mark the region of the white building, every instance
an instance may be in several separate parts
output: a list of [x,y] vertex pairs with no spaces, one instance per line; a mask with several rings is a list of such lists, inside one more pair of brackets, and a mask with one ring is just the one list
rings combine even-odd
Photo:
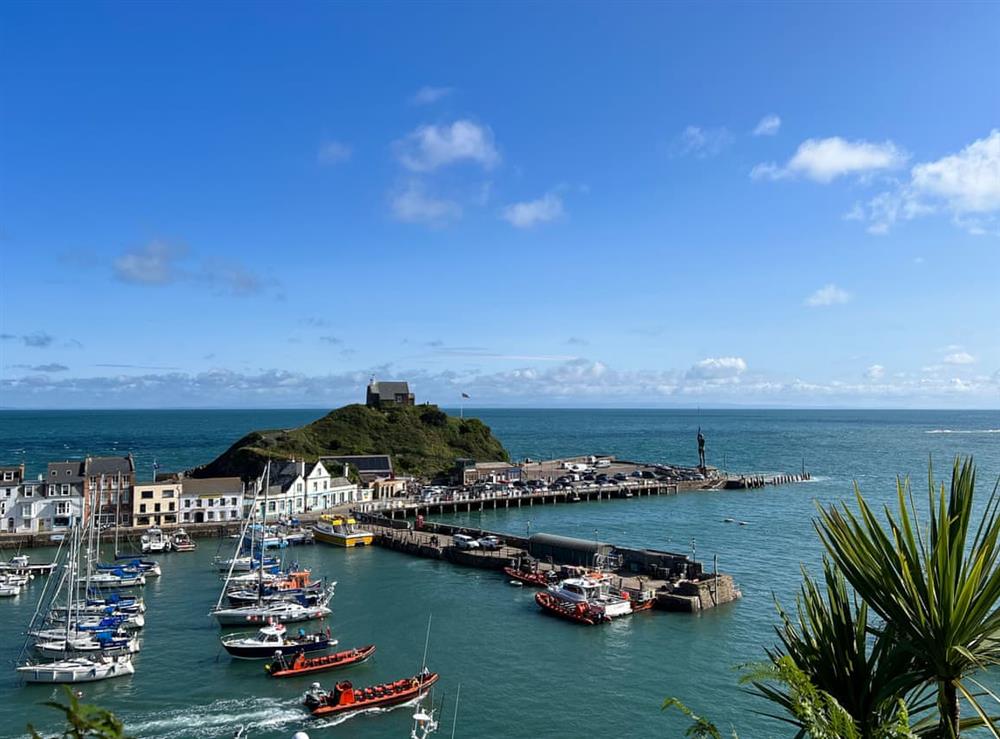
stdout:
[[[299,460],[283,462],[273,462],[270,467],[266,519],[291,518],[306,512],[323,511],[338,505],[359,501],[359,489],[345,477],[333,477],[322,462],[309,463]],[[262,491],[265,480],[263,474],[253,489]],[[264,507],[264,498],[260,496],[257,504]]]
[[185,477],[179,481],[180,491],[180,505],[178,522],[182,525],[186,523],[207,523],[239,520],[244,514],[244,485],[239,477],[196,478]]

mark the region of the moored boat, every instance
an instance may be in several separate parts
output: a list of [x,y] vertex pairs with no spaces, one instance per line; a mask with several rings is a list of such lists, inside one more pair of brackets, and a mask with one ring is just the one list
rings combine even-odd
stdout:
[[172,547],[175,552],[187,552],[194,551],[197,547],[197,545],[183,528],[179,528],[174,534],[171,539]]
[[358,529],[356,520],[352,517],[329,515],[322,515],[312,529],[313,535],[316,541],[343,547],[352,547],[362,545],[371,545],[375,535],[369,531]]
[[18,674],[26,681],[32,683],[68,683],[91,682],[121,676],[134,674],[135,670],[130,655],[84,657],[37,664],[27,664],[17,667]]
[[508,566],[503,568],[504,573],[518,581],[538,587],[547,588],[552,582],[554,576],[541,571],[530,571]]
[[286,660],[283,653],[277,654],[274,661],[265,665],[265,672],[270,676],[276,678],[293,677],[346,667],[366,661],[376,650],[375,645],[367,645],[362,647],[341,651],[333,654],[310,658],[300,653],[292,661]]
[[630,599],[611,587],[610,579],[604,573],[592,573],[578,577],[568,578],[548,587],[548,592],[557,599],[571,604],[584,603],[594,612],[600,615],[605,620],[631,614],[632,606]]
[[594,625],[606,620],[603,616],[592,609],[584,602],[573,602],[560,599],[547,590],[535,594],[536,603],[547,612],[562,618],[586,625]]
[[144,535],[140,538],[141,549],[142,553],[159,552],[169,552],[171,548],[171,540],[160,528],[155,526],[148,529]]
[[314,605],[304,605],[294,602],[275,602],[216,610],[211,613],[217,620],[221,626],[234,626],[259,623],[295,623],[321,619],[327,616],[332,612],[325,602]]
[[296,636],[288,636],[285,626],[281,624],[272,624],[262,628],[256,632],[243,632],[226,635],[221,638],[222,645],[231,656],[240,659],[266,659],[273,656],[275,652],[280,650],[284,655],[292,655],[304,652],[322,651],[336,645],[338,641],[331,638],[329,630],[308,634],[301,628]]
[[320,717],[344,714],[380,707],[385,707],[402,704],[423,696],[438,679],[438,674],[425,670],[411,678],[407,678],[356,690],[350,681],[342,681],[337,683],[333,690],[325,691],[317,683],[305,694],[303,702],[313,716]]

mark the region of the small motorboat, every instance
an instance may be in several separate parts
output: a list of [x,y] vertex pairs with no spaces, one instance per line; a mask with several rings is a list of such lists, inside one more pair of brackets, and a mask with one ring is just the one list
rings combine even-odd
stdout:
[[170,538],[158,527],[153,526],[144,533],[140,540],[142,554],[148,553],[169,552],[172,546]]
[[591,573],[580,577],[568,578],[548,587],[548,594],[557,599],[572,604],[583,603],[587,605],[589,611],[600,615],[605,620],[630,614],[632,610],[632,604],[629,596],[611,586],[610,578],[601,573]]
[[540,571],[531,571],[508,566],[503,568],[504,573],[522,583],[544,588],[552,584],[552,578],[547,574]]
[[105,656],[83,657],[39,664],[30,663],[17,667],[17,672],[27,683],[67,683],[92,682],[115,677],[134,674],[134,667],[130,655],[119,655],[117,656]]
[[350,713],[378,707],[384,707],[402,704],[423,696],[438,679],[438,674],[430,672],[425,669],[416,676],[361,689],[355,689],[350,681],[339,681],[332,691],[324,691],[317,682],[305,694],[303,703],[316,718]]
[[338,652],[333,654],[310,658],[300,653],[290,663],[281,652],[276,653],[274,661],[265,665],[265,672],[270,676],[276,678],[283,678],[309,674],[346,667],[366,661],[376,650],[375,644]]
[[[220,572],[248,572],[257,570],[261,563],[258,557],[242,556],[228,559],[217,560],[217,565]],[[277,558],[271,557],[265,557],[263,561],[263,566],[266,571],[271,571],[276,572],[280,567],[280,562]]]
[[266,659],[272,657],[276,651],[280,651],[285,655],[293,655],[304,652],[322,651],[337,645],[337,640],[331,638],[329,630],[308,634],[301,628],[296,636],[288,636],[284,624],[270,624],[255,632],[243,632],[225,635],[221,639],[222,645],[231,656],[240,659]]
[[535,593],[535,599],[539,606],[549,613],[581,624],[592,625],[604,622],[607,618],[593,609],[585,602],[572,602],[558,598],[548,591]]
[[20,585],[12,584],[8,582],[0,582],[0,597],[12,597],[16,596],[20,593],[21,589]]
[[177,552],[187,552],[194,551],[197,547],[197,545],[183,528],[179,528],[174,534],[171,540],[173,550]]
[[349,547],[371,545],[374,539],[373,532],[358,528],[356,520],[349,516],[322,515],[317,523],[313,526],[312,533],[316,541],[343,547]]

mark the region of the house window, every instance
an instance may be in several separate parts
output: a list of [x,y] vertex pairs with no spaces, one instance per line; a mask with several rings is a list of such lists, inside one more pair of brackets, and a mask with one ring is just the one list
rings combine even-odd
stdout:
[[175,505],[173,501],[172,500],[169,504],[168,510],[170,511],[174,511],[175,509]]
[[313,481],[313,486],[312,488],[314,492],[318,490],[318,483],[317,481]]
[[161,505],[160,503],[156,503],[155,505],[154,503],[154,512],[159,513],[161,510]]
[[61,495],[66,496],[70,495],[70,486],[71,485],[63,483],[61,487]]
[[55,515],[60,516],[67,516],[70,511],[70,504],[67,502],[58,502],[55,506]]
[[3,477],[4,481],[8,481],[13,480],[13,472],[9,471],[4,471],[4,473]]
[[184,502],[184,507],[186,508],[190,508],[191,506],[191,500],[189,499],[185,499]]
[[33,497],[34,488],[32,487],[26,487],[24,490],[24,497]]
[[214,518],[214,511],[208,511],[206,515],[207,520],[213,520]]
[[141,504],[140,503],[139,511],[140,509],[140,513],[145,513],[147,509],[147,507],[145,503]]
[[173,498],[174,496],[174,490],[170,489],[172,490],[166,490],[162,491],[161,496],[163,498]]
[[303,485],[301,482],[296,484],[296,492],[302,493],[303,489]]
[[154,490],[142,490],[141,493],[141,499],[152,499],[154,495]]

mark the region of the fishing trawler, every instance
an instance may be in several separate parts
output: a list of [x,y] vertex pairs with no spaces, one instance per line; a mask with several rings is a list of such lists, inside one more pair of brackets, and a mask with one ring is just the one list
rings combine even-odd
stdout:
[[362,545],[371,545],[375,535],[369,531],[358,529],[356,520],[352,517],[326,514],[321,516],[319,520],[314,526],[312,531],[316,541],[343,547],[352,547]]

